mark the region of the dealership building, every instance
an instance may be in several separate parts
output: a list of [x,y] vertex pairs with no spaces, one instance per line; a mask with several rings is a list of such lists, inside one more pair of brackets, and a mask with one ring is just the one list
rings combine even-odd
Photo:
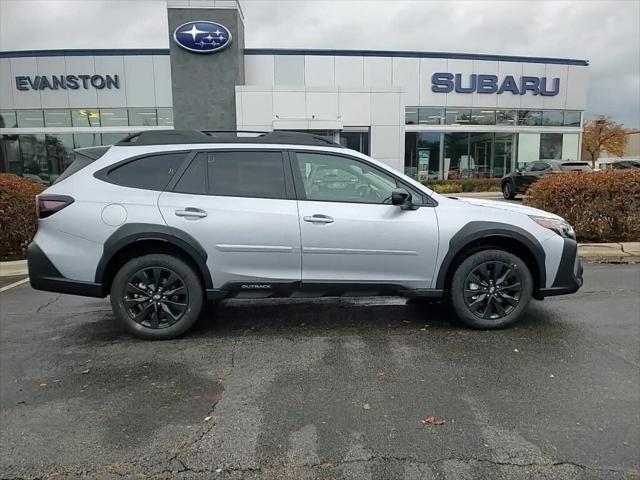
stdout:
[[169,49],[16,51],[0,51],[0,171],[16,173],[49,184],[72,161],[74,148],[111,144],[133,132],[166,128],[209,130],[297,130],[323,135],[375,158],[418,179],[499,177],[537,159],[579,159],[583,116],[587,100],[589,66],[586,60],[436,52],[245,48],[244,14],[241,5],[233,0],[168,0]]

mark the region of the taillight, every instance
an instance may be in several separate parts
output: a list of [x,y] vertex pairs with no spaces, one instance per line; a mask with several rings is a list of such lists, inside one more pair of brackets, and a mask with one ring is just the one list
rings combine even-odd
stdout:
[[39,218],[41,219],[46,218],[61,210],[74,202],[73,197],[62,195],[41,194],[36,197],[36,210]]

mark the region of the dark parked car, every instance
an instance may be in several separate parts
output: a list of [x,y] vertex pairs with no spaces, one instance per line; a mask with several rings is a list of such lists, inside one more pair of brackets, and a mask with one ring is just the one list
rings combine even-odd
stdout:
[[611,163],[608,167],[610,169],[640,169],[640,160],[623,160]]
[[518,194],[524,194],[533,183],[542,177],[549,174],[565,173],[572,171],[591,171],[591,168],[587,162],[552,160],[542,160],[529,163],[523,170],[519,169],[504,177],[501,182],[501,188],[505,199],[513,199]]

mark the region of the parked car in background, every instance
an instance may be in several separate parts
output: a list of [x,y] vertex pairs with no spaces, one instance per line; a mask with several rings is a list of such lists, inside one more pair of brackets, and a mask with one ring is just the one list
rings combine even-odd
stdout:
[[630,159],[626,159],[607,164],[607,169],[640,169],[640,160]]
[[570,172],[575,171],[591,171],[592,169],[587,162],[575,161],[547,160],[541,160],[529,163],[524,169],[519,169],[503,177],[501,184],[501,188],[505,199],[512,199],[519,194],[524,194],[531,185],[545,175]]

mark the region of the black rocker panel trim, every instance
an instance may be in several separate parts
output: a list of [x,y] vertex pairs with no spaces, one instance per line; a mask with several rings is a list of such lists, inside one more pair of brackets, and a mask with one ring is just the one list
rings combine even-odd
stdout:
[[359,283],[334,283],[302,282],[296,281],[294,282],[234,282],[225,284],[221,289],[215,289],[207,290],[207,294],[210,299],[231,298],[285,298],[293,296],[304,298],[308,296],[312,298],[334,296],[403,296],[413,298],[441,298],[443,294],[442,290],[432,289],[408,289],[404,286],[396,284]]
[[167,226],[154,224],[132,223],[124,225],[115,231],[107,240],[104,245],[103,255],[96,269],[95,281],[103,284],[103,278],[110,261],[124,248],[136,242],[153,240],[166,242],[181,249],[195,262],[204,281],[204,289],[213,289],[212,278],[206,263],[208,257],[205,250],[196,239],[182,230]]
[[522,244],[529,250],[536,260],[539,284],[542,288],[546,285],[546,273],[545,260],[546,256],[544,250],[536,238],[525,230],[519,227],[498,222],[474,221],[467,224],[463,227],[451,238],[447,253],[440,267],[437,278],[436,285],[436,289],[444,289],[448,272],[455,257],[467,247],[474,242],[482,239],[486,237],[502,237],[518,241]]
[[30,283],[33,289],[59,293],[95,297],[104,297],[102,285],[98,283],[86,282],[69,279],[63,276],[55,266],[39,247],[36,243],[32,242],[28,248],[27,258]]

